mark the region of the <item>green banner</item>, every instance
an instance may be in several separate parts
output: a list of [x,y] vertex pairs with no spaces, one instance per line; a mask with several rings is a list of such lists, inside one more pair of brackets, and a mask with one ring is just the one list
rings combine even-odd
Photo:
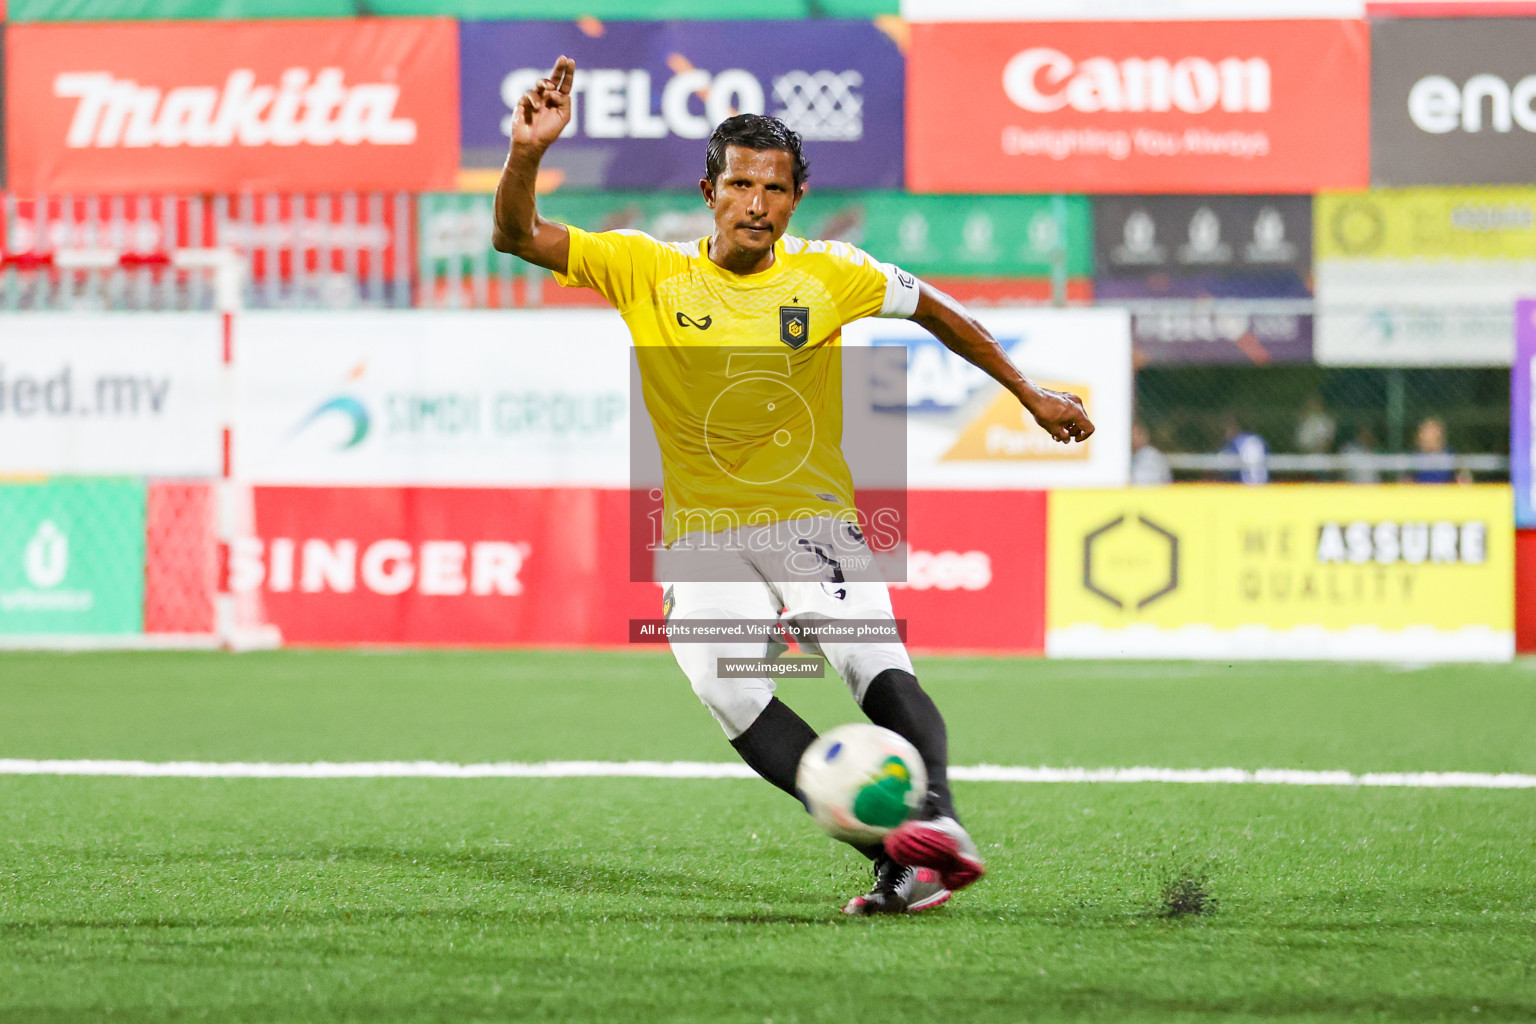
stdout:
[[145,488],[141,481],[110,479],[62,479],[33,484],[0,485],[0,634],[15,636],[132,634],[142,632],[145,564]]
[[[897,192],[822,193],[811,190],[791,222],[790,232],[804,237],[846,240],[878,257],[922,276],[958,278],[1050,277],[1059,263],[1070,278],[1092,275],[1091,205],[1084,196],[969,196],[913,195]],[[539,198],[539,210],[544,217],[590,230],[637,229],[665,241],[691,241],[712,232],[712,216],[697,193],[556,192]],[[420,271],[424,279],[500,271],[507,258],[490,248],[492,197],[480,193],[422,194],[418,205]]]
[[[469,19],[496,19],[549,20],[551,7],[543,0],[9,0],[9,20],[18,22],[209,19],[270,19],[274,18],[438,15]],[[601,20],[738,19],[793,19],[809,17],[852,18],[897,14],[899,0],[763,0],[748,6],[729,0],[583,0],[574,14]],[[573,16],[562,13],[560,21]]]

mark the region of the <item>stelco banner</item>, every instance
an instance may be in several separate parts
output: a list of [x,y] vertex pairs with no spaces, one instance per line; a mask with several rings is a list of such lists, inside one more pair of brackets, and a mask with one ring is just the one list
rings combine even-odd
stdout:
[[1312,357],[1311,277],[1312,200],[1305,196],[1216,196],[1107,196],[1094,198],[1094,294],[1100,302],[1122,304],[1132,310],[1133,335],[1138,358],[1148,362],[1310,362]]
[[1054,656],[1451,660],[1495,660],[1513,657],[1513,535],[1507,486],[1298,486],[1258,488],[1213,485],[1129,491],[1054,491],[1050,496],[1047,653]]
[[1363,20],[1225,22],[1093,22],[929,23],[913,25],[909,65],[908,186],[919,191],[1042,192],[1308,192],[1323,187],[1357,187],[1367,182],[1368,42]]
[[217,315],[193,313],[82,314],[7,313],[0,333],[0,475],[36,474],[205,476],[219,474],[221,466],[221,326]]
[[241,480],[264,484],[418,484],[529,486],[626,486],[628,481],[628,407],[629,337],[621,318],[610,312],[393,312],[365,313],[247,313],[237,319],[239,382],[233,456],[235,473]]
[[1527,18],[1457,19],[1439,20],[1375,20],[1372,25],[1371,180],[1384,185],[1528,183],[1531,179],[1531,164],[1536,161],[1536,21]]
[[1509,365],[1513,348],[1513,310],[1516,299],[1529,294],[1536,277],[1536,187],[1463,189],[1427,188],[1320,194],[1315,203],[1315,282],[1318,311],[1316,355],[1318,362],[1341,365]]
[[[1132,371],[1128,316],[1122,309],[1019,309],[983,311],[978,316],[1017,366],[1038,384],[1079,394],[1097,430],[1087,442],[1065,445],[1052,441],[1014,397],[915,323],[899,320],[862,319],[844,328],[844,345],[905,346],[905,360],[871,360],[867,394],[877,413],[905,407],[907,424],[907,483],[914,488],[1027,489],[1122,486],[1129,474],[1132,391]],[[904,365],[905,381],[887,379],[884,374],[899,374]]]
[[1536,331],[1536,299],[1522,299],[1516,304],[1515,317],[1516,348],[1511,377],[1511,426],[1510,471],[1515,497],[1515,525],[1522,529],[1536,528],[1536,465],[1533,461],[1536,450],[1532,443],[1532,428],[1536,421],[1536,385]]
[[814,21],[526,22],[463,22],[460,29],[464,185],[491,189],[507,154],[511,113],[520,95],[546,74],[560,53],[576,60],[572,123],[542,163],[546,183],[578,188],[671,187],[695,189],[703,173],[706,141],[717,124],[734,113],[755,112],[778,116],[803,137],[817,187],[894,187],[902,185],[904,65],[896,43],[869,21]]
[[446,19],[370,19],[325,21],[11,26],[7,50],[7,116],[11,188],[21,192],[238,191],[242,190],[417,189],[452,187],[457,161],[456,29]]

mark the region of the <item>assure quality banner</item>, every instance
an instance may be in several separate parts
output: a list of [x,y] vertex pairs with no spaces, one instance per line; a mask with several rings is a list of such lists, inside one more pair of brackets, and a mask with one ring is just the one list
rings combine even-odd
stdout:
[[1368,42],[1365,21],[1238,21],[925,23],[913,25],[909,61],[908,186],[916,191],[1047,192],[1300,192],[1365,185],[1368,169]]
[[219,474],[222,466],[222,329],[218,315],[197,313],[74,314],[52,313],[7,313],[0,331],[0,475],[37,474],[202,476]]
[[1514,340],[1513,313],[1515,300],[1531,293],[1536,277],[1536,187],[1471,189],[1419,188],[1319,194],[1315,202],[1315,282],[1318,314],[1315,358],[1321,363],[1338,365],[1503,366],[1510,364]]
[[816,187],[901,187],[905,69],[896,41],[870,21],[816,20],[766,21],[463,22],[460,29],[464,186],[491,190],[507,155],[511,113],[521,95],[548,73],[556,57],[566,53],[576,61],[571,124],[541,162],[543,184],[577,188],[672,187],[696,190],[703,173],[706,142],[718,122],[743,111],[777,116],[802,135]]
[[1509,488],[1496,485],[1282,486],[1210,486],[1116,491],[1057,491],[1050,493],[1047,652],[1051,656],[1112,657],[1447,660],[1498,660],[1513,657],[1513,535]]
[[380,484],[542,486],[628,486],[629,335],[621,319],[610,311],[516,312],[251,312],[237,318],[238,385],[233,470],[242,481],[267,484]]
[[1020,369],[1040,385],[1079,394],[1097,430],[1087,442],[1064,445],[1051,440],[1021,405],[983,372],[948,349],[924,329],[911,321],[867,319],[846,326],[843,336],[845,345],[905,346],[905,395],[898,380],[887,380],[880,374],[900,371],[903,361],[871,360],[867,391],[854,390],[845,378],[845,393],[872,402],[877,413],[905,406],[907,417],[907,483],[912,488],[1022,489],[1123,486],[1129,474],[1132,391],[1132,369],[1128,314],[1118,309],[1002,309],[977,312],[980,319]]
[[163,23],[10,26],[7,48],[6,120],[9,137],[9,186],[21,193],[70,192],[423,189],[453,187],[458,154],[457,31],[447,19],[369,19],[363,20]]

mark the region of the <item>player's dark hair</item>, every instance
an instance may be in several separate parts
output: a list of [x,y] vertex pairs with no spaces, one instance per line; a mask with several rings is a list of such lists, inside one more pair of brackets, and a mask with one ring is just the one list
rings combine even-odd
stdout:
[[706,178],[714,184],[723,170],[728,146],[739,146],[759,151],[777,150],[789,153],[792,157],[794,186],[797,194],[809,176],[809,164],[803,153],[801,136],[777,118],[760,114],[744,113],[727,118],[716,127],[708,143],[706,154]]

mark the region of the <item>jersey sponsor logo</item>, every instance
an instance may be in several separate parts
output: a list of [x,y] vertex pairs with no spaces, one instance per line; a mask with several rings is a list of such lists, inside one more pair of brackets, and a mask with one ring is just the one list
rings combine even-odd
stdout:
[[683,327],[693,327],[701,330],[708,330],[712,324],[712,315],[706,315],[697,321],[680,311],[676,313],[676,319],[679,325]]
[[802,347],[810,337],[809,318],[809,307],[781,306],[779,310],[780,318],[780,339],[794,350]]

